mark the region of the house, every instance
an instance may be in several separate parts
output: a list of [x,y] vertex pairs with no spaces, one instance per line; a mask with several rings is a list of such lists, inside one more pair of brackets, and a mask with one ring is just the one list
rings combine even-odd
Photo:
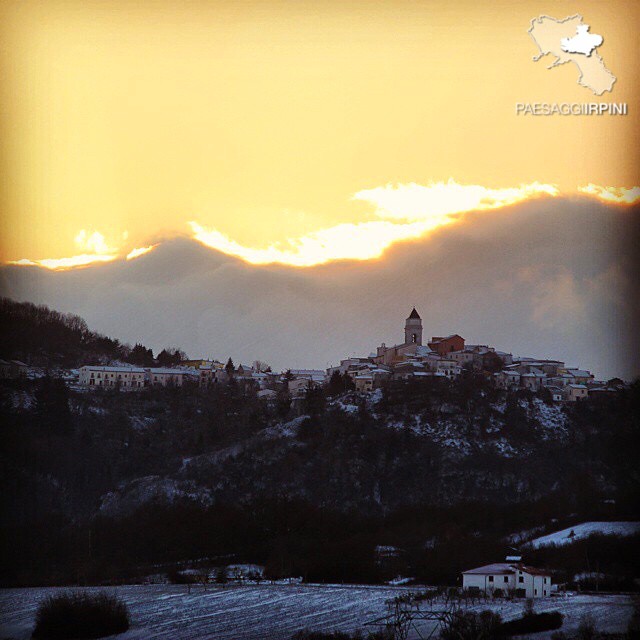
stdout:
[[218,367],[214,365],[201,367],[198,371],[199,383],[201,387],[207,387],[213,384],[221,383],[225,383],[229,381],[229,377],[225,369]]
[[563,390],[559,387],[555,386],[546,386],[547,389],[551,395],[553,402],[562,402],[564,398]]
[[462,370],[461,366],[457,362],[453,360],[443,358],[437,361],[436,366],[435,372],[443,375],[450,379],[456,378],[461,375]]
[[183,360],[180,364],[183,366],[192,368],[197,369],[204,367],[223,368],[224,366],[223,364],[215,360],[199,359],[193,359],[189,360]]
[[418,373],[425,373],[425,366],[423,363],[412,360],[397,363],[393,368],[393,379],[408,379],[413,377]]
[[326,373],[322,370],[308,369],[291,369],[289,371],[294,378],[311,380],[315,383],[320,384],[324,383],[326,377]]
[[522,387],[529,390],[534,391],[538,391],[542,386],[543,380],[545,379],[545,375],[538,370],[534,371],[533,370],[528,373],[523,373],[520,378]]
[[530,567],[520,562],[503,562],[486,565],[463,572],[463,589],[471,591],[481,592],[490,595],[499,589],[503,592],[507,592],[517,597],[537,598],[550,596],[551,590],[551,577],[549,572]]
[[187,378],[187,372],[181,369],[161,368],[147,368],[148,381],[151,386],[160,386],[165,387],[172,386],[181,387]]
[[447,355],[452,352],[458,352],[464,350],[465,346],[465,340],[457,334],[455,334],[445,337],[432,337],[431,341],[427,344],[430,348],[438,353],[442,357]]
[[594,380],[594,375],[590,371],[582,370],[574,368],[569,368],[565,371],[572,376],[576,384],[586,384]]
[[330,378],[336,371],[343,375],[349,372],[354,371],[373,363],[373,357],[354,357],[344,359],[340,361],[340,365],[328,368],[326,371],[327,378]]
[[567,384],[564,390],[564,399],[568,402],[574,402],[588,398],[588,389],[586,385],[580,384]]
[[494,374],[495,383],[498,388],[509,390],[510,389],[517,389],[520,384],[521,375],[518,371],[506,369]]
[[447,354],[447,358],[455,361],[461,366],[463,366],[473,362],[474,360],[474,353],[472,349],[465,348],[464,350],[451,352]]
[[357,374],[353,378],[356,390],[361,392],[372,391],[374,382],[374,377],[371,373],[367,371],[362,372]]
[[88,388],[107,388],[140,389],[145,387],[147,382],[145,369],[141,368],[122,365],[123,366],[95,366],[85,365],[79,369],[79,384]]

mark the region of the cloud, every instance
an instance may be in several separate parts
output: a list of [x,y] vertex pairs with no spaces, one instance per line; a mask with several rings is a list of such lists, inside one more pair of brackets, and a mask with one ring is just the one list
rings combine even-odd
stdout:
[[116,259],[118,255],[80,254],[75,256],[65,258],[32,260],[24,259],[10,262],[10,264],[22,266],[39,266],[54,270],[62,270],[87,266],[94,263],[110,262]]
[[590,183],[587,186],[579,187],[578,191],[584,194],[596,197],[606,202],[621,204],[632,204],[640,200],[640,187],[636,186],[632,188],[601,186]]
[[[263,247],[254,247],[241,244],[215,228],[209,228],[194,220],[189,223],[193,238],[206,246],[254,265],[277,264],[299,267],[311,267],[335,261],[348,260],[364,261],[378,259],[395,244],[403,241],[420,239],[439,228],[459,222],[463,214],[486,212],[541,198],[555,198],[561,195],[556,185],[535,182],[512,187],[494,189],[477,185],[462,185],[451,179],[446,182],[439,182],[422,185],[414,183],[381,186],[359,191],[350,199],[373,205],[372,219],[359,222],[345,223],[311,232]],[[108,262],[120,258],[131,260],[151,251],[157,244],[126,250],[109,246],[104,235],[97,231],[90,232],[83,229],[74,238],[81,253],[70,257],[38,260],[24,259],[10,263],[18,265],[40,266],[55,270],[86,266],[95,263]],[[608,203],[631,204],[640,199],[640,187],[626,188],[606,187],[590,184],[577,190],[583,194]],[[129,236],[125,231],[122,236],[125,242]]]
[[424,234],[428,229],[424,223],[396,224],[385,221],[370,221],[357,224],[347,223],[314,232],[298,238],[289,239],[287,243],[276,243],[264,249],[256,249],[242,245],[213,229],[206,229],[195,222],[189,222],[196,240],[209,247],[240,258],[248,263],[256,265],[277,263],[299,267],[307,267],[326,263],[330,261],[350,259],[355,260],[368,260],[380,257],[386,248],[399,241],[418,237]]
[[509,188],[493,189],[477,185],[461,185],[451,179],[447,182],[430,183],[426,186],[413,183],[383,186],[357,192],[352,199],[372,203],[377,208],[375,212],[380,218],[429,222],[434,227],[446,223],[452,215],[474,210],[479,211],[495,209],[540,196],[557,196],[560,192],[555,185],[543,184],[536,182]]
[[22,266],[39,266],[54,270],[61,270],[87,266],[93,263],[100,263],[109,262],[115,260],[118,256],[117,250],[107,245],[104,235],[97,231],[91,233],[84,229],[78,232],[74,239],[75,244],[82,253],[69,257],[33,260],[25,259],[10,262],[10,264]]
[[368,260],[378,258],[392,245],[400,241],[420,238],[430,231],[457,221],[455,215],[465,212],[492,210],[536,197],[559,195],[556,186],[537,183],[502,189],[490,189],[477,185],[462,185],[450,180],[423,186],[414,183],[384,186],[357,192],[351,199],[367,202],[374,205],[374,215],[382,219],[355,223],[347,223],[316,231],[297,238],[290,238],[284,243],[276,243],[264,248],[254,248],[241,245],[215,229],[207,229],[195,221],[189,222],[195,239],[207,246],[257,265],[277,263],[299,267],[308,267],[338,260]]
[[111,254],[115,251],[106,244],[104,235],[96,231],[91,234],[85,230],[83,228],[74,239],[76,246],[88,252],[99,255],[104,255]]
[[158,244],[153,244],[148,246],[139,248],[135,248],[130,251],[126,256],[126,260],[131,260],[142,256],[148,253],[158,246]]

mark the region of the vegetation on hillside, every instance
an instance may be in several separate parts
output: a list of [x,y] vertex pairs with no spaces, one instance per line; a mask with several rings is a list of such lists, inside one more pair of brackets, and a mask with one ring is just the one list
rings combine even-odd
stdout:
[[53,310],[44,305],[37,305],[27,302],[20,303],[0,296],[0,357],[7,359],[17,359],[34,366],[48,368],[64,367],[69,368],[78,367],[84,364],[98,364],[116,360],[140,366],[174,366],[187,356],[178,348],[166,348],[159,352],[157,358],[153,357],[152,350],[138,343],[132,347],[117,340],[107,337],[89,329],[85,320],[76,315]]

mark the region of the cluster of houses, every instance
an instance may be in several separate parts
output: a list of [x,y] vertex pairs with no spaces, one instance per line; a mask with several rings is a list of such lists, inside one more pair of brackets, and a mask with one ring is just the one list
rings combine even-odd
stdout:
[[[423,321],[414,307],[405,322],[403,343],[390,346],[383,343],[367,356],[346,358],[326,370],[308,369],[292,369],[278,373],[261,363],[233,365],[230,361],[225,364],[216,360],[186,360],[176,367],[137,367],[126,364],[106,366],[83,365],[76,373],[75,381],[82,389],[119,388],[125,390],[135,390],[151,387],[180,387],[190,382],[205,388],[212,385],[228,383],[231,378],[252,385],[261,399],[272,400],[285,387],[293,399],[304,397],[310,389],[324,385],[337,373],[352,380],[357,391],[368,392],[377,389],[389,380],[442,378],[455,379],[466,369],[475,371],[492,380],[496,387],[507,390],[527,389],[536,392],[546,388],[554,402],[574,402],[592,396],[603,396],[614,393],[618,390],[602,381],[597,381],[589,371],[567,366],[562,361],[515,356],[487,345],[467,344],[461,335],[434,336],[423,345]],[[0,378],[18,378],[28,376],[28,366],[21,362],[0,360]]]
[[567,366],[562,361],[513,356],[488,345],[466,344],[465,339],[457,334],[446,336],[434,336],[424,345],[422,321],[415,307],[405,322],[404,343],[392,346],[383,344],[367,357],[353,357],[342,360],[339,365],[328,369],[326,375],[331,376],[334,371],[349,375],[354,381],[357,390],[369,391],[378,387],[385,381],[391,379],[426,378],[443,378],[454,379],[460,376],[465,368],[488,376],[497,387],[507,390],[527,389],[536,392],[546,387],[554,402],[574,402],[591,396],[615,393],[617,389],[610,387],[603,381],[597,381],[589,371]]
[[100,388],[118,388],[122,390],[137,390],[149,387],[181,387],[189,382],[205,388],[212,385],[228,383],[231,378],[251,385],[257,390],[258,398],[269,399],[277,397],[277,391],[285,383],[292,398],[304,397],[308,389],[324,384],[326,377],[326,372],[322,370],[293,369],[282,373],[276,373],[258,363],[250,366],[242,364],[231,367],[215,360],[189,360],[181,363],[180,367],[168,368],[136,367],[125,364],[115,366],[85,365],[78,370],[78,384],[83,388],[93,389]]

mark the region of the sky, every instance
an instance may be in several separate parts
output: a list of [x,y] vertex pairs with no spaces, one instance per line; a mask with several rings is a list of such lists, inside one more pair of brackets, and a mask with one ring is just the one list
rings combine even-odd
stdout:
[[[639,184],[637,27],[640,22],[640,5],[629,0],[568,2],[324,1],[156,2],[70,0],[0,2],[0,265],[0,293],[85,315],[94,328],[126,340],[182,346],[194,357],[212,352],[249,360],[255,354],[275,364],[308,366],[392,336],[407,307],[422,305],[434,334],[465,330],[473,341],[492,340],[508,350],[532,348],[541,356],[556,348],[571,362],[609,373],[635,374],[628,347],[637,310],[626,297],[638,275],[623,234],[635,229]],[[550,69],[551,55],[534,62],[539,51],[528,33],[533,18],[544,15],[562,19],[578,13],[603,40],[597,51],[616,78],[613,90],[597,97],[578,82],[579,70],[572,62]],[[534,117],[516,113],[516,103],[612,102],[628,104],[628,115]],[[478,268],[476,245],[461,252],[479,228],[500,262]],[[307,318],[295,338],[279,339],[284,314]],[[341,319],[336,335],[318,325],[329,309]],[[574,247],[576,226],[596,216],[583,241]],[[183,305],[200,312],[200,321],[166,306]],[[150,265],[163,275],[167,290],[157,289]],[[600,256],[597,273],[587,267],[595,252]],[[452,259],[443,258],[439,243],[444,237]],[[152,290],[152,303],[143,315],[138,310]],[[603,331],[620,338],[612,345],[602,338]],[[482,310],[499,310],[491,321]],[[214,281],[202,281],[201,267]],[[179,326],[191,327],[186,340]]]
[[[350,2],[141,2],[52,0],[23,2],[9,0],[0,5],[2,52],[2,172],[0,261],[55,260],[77,256],[126,254],[177,234],[207,238],[215,247],[255,261],[279,260],[302,266],[342,257],[365,258],[380,254],[393,239],[423,233],[424,228],[400,229],[373,223],[389,222],[388,210],[379,204],[386,188],[402,190],[400,202],[405,203],[413,185],[424,187],[440,183],[513,190],[523,185],[551,185],[568,195],[589,184],[629,188],[638,184],[638,83],[637,28],[640,10],[635,2],[440,2],[436,1]],[[563,18],[579,11],[604,42],[598,50],[617,79],[613,92],[601,98],[630,104],[629,117],[530,118],[515,115],[515,104],[545,100],[586,102],[597,98],[577,83],[578,71],[572,63],[547,71],[551,58],[533,63],[537,48],[527,33],[532,18],[542,14]],[[337,246],[345,231],[367,235],[349,257]],[[427,210],[428,229],[441,223]],[[332,248],[319,255],[316,244],[329,243]]]

